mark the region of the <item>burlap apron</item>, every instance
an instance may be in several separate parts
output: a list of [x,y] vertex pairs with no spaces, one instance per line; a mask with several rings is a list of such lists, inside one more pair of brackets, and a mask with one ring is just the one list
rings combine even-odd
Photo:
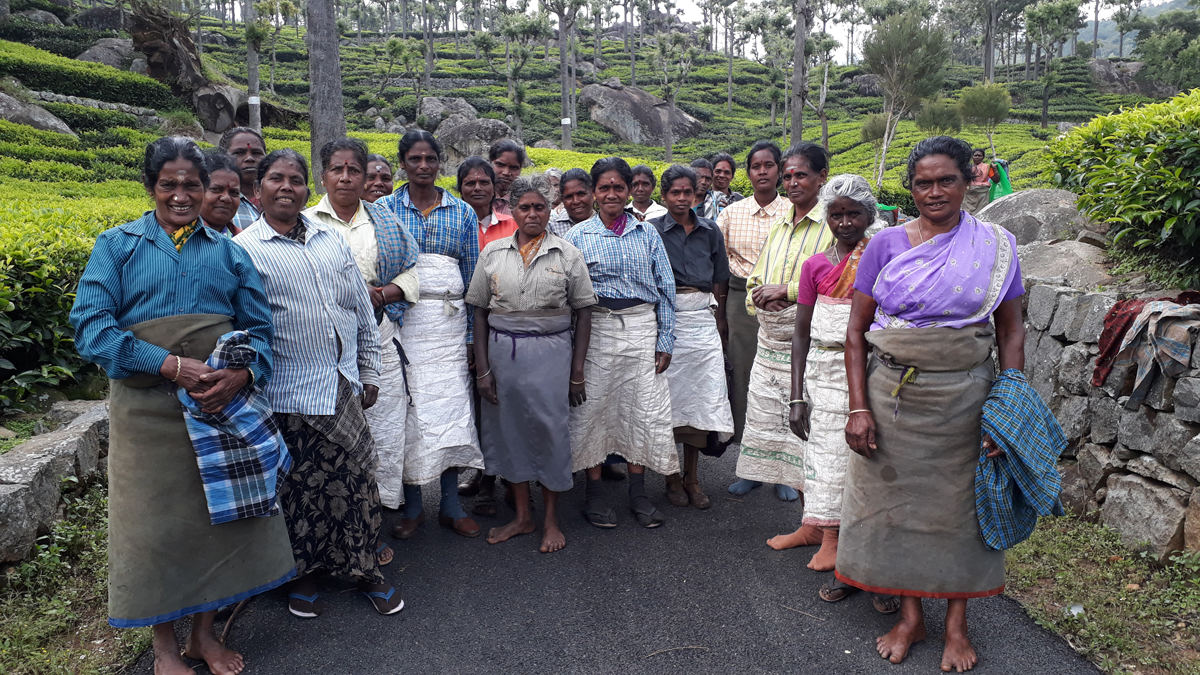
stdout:
[[[980,454],[982,408],[995,374],[990,352],[995,332],[989,325],[957,329],[942,327],[869,331],[865,338],[874,348],[867,367],[867,399],[876,424],[877,450],[872,460],[853,454],[846,480],[836,573],[839,579],[867,590],[907,596],[958,599],[996,595],[1004,590],[1004,552],[989,549],[981,538],[975,502],[975,470]],[[900,387],[898,398],[892,392],[915,371],[915,377]]]
[[[212,526],[195,456],[174,385],[158,375],[142,374],[110,382],[109,514],[109,623],[117,627],[147,626],[215,609],[278,586],[294,576],[294,563],[284,517],[250,518]],[[126,329],[139,339],[169,350],[173,354],[203,361],[209,357],[219,336],[234,329],[228,316],[197,314],[168,317],[139,323]]]
[[716,432],[718,441],[723,442],[731,438],[734,428],[728,397],[728,387],[721,341],[713,309],[715,305],[712,294],[700,292],[694,288],[680,287],[676,296],[676,322],[674,332],[676,338],[670,366],[666,372],[671,396],[672,424],[676,441],[703,448],[708,444],[708,432]]
[[808,401],[810,429],[805,451],[805,494],[803,524],[827,527],[839,526],[842,510],[842,496],[848,464],[853,453],[847,445],[845,438],[849,394],[844,357],[844,344],[852,301],[818,295],[810,325],[810,346],[807,356],[805,374],[805,397]]
[[741,443],[745,427],[747,396],[751,371],[757,347],[758,319],[753,315],[749,314],[746,308],[746,279],[734,276],[729,279],[729,290],[725,310],[729,331],[728,358],[732,369],[729,385],[729,397],[734,426],[733,443]]
[[800,490],[804,489],[805,469],[804,465],[805,443],[791,432],[789,423],[791,391],[791,339],[794,329],[796,306],[792,305],[785,310],[774,312],[758,309],[757,315],[760,326],[758,334],[758,349],[750,375],[745,429],[735,472],[739,478],[789,486]]

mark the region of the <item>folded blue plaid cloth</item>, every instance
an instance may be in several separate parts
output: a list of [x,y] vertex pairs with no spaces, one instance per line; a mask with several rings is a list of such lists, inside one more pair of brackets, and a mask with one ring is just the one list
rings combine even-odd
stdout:
[[[201,406],[181,387],[176,393],[184,408],[186,425],[195,451],[212,523],[219,524],[245,518],[276,515],[279,511],[276,499],[277,486],[284,480],[291,465],[291,458],[265,396],[252,384],[240,390],[220,413],[202,413]],[[234,331],[222,335],[207,363],[213,369],[246,368],[255,361],[257,354],[246,331]]]
[[989,548],[997,550],[1007,549],[1028,538],[1034,530],[1039,516],[1064,515],[1060,500],[1061,478],[1057,468],[1058,459],[1067,443],[1059,423],[1019,369],[1007,369],[995,381],[983,408],[982,431],[991,437],[1006,454],[992,459],[986,457],[987,450],[981,446],[980,462],[976,470],[976,506],[982,537]]

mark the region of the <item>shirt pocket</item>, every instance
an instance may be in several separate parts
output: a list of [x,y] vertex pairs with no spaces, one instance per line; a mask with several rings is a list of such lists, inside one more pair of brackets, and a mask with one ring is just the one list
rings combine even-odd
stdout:
[[206,313],[232,315],[233,311],[233,297],[241,286],[241,279],[229,269],[203,264],[197,271],[198,279],[193,280],[193,285],[197,292],[196,295],[199,301],[196,310],[200,313]]
[[335,300],[339,306],[351,312],[356,310],[359,300],[359,286],[366,286],[355,260],[347,260],[341,268],[333,276],[334,281],[332,290]]

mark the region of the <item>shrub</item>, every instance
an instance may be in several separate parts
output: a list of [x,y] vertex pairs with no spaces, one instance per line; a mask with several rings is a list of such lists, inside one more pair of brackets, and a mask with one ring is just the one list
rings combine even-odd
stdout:
[[138,122],[136,116],[117,111],[98,109],[80,105],[48,102],[41,102],[41,106],[61,119],[76,132],[91,130],[102,131],[117,126],[136,127]]
[[1078,202],[1081,211],[1095,219],[1113,224],[1114,243],[1121,243],[1138,249],[1171,247],[1187,254],[1200,252],[1200,136],[1195,132],[1200,126],[1200,89],[1162,103],[1153,104],[1098,118],[1083,126],[1075,128],[1051,146],[1050,157],[1054,167],[1053,182],[1080,195]]
[[180,105],[167,86],[149,77],[124,71],[102,64],[76,61],[25,45],[0,40],[0,74],[15,77],[30,89],[44,89],[67,95],[72,95],[159,109],[175,109]]
[[88,29],[74,26],[51,26],[35,23],[22,17],[13,17],[8,20],[0,23],[0,39],[23,43],[69,58],[75,58],[102,37],[117,37],[117,32]]
[[10,0],[10,11],[13,13],[31,10],[41,10],[49,12],[58,17],[61,21],[66,22],[75,11],[69,7],[65,7],[48,0]]

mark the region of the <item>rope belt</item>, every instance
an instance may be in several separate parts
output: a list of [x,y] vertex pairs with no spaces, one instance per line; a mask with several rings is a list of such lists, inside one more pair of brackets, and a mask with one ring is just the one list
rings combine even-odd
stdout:
[[510,338],[512,345],[511,360],[515,360],[516,343],[517,339],[544,337],[558,335],[569,332],[573,329],[569,327],[552,333],[520,333],[501,330],[493,327],[489,327],[493,334],[493,342],[497,341],[501,335]]
[[452,303],[456,300],[463,300],[464,294],[460,293],[454,294],[447,290],[443,293],[425,292],[419,293],[419,301],[432,300],[443,300],[443,312],[445,316],[455,316],[461,309]]

